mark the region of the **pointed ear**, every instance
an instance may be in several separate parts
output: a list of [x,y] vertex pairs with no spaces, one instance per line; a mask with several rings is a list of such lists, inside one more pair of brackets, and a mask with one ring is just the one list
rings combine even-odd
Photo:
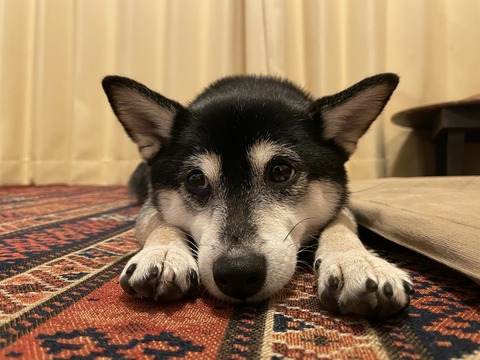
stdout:
[[116,116],[123,126],[130,138],[137,144],[141,157],[146,161],[150,160],[159,150],[161,146],[169,141],[175,118],[179,113],[186,110],[181,105],[174,101],[166,98],[135,81],[124,77],[114,76],[107,76],[102,80],[102,85],[111,106]]
[[322,98],[315,102],[315,112],[319,113],[323,123],[323,134],[324,138],[333,140],[339,146],[344,149],[349,156],[356,150],[357,143],[359,139],[368,129],[371,124],[382,111],[399,82],[398,76],[394,74],[386,73],[367,78],[349,88],[335,95]]

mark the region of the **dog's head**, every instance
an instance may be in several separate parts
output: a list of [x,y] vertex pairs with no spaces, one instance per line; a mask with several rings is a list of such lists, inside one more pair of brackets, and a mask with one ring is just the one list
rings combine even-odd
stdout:
[[214,296],[231,301],[240,300],[254,301],[266,298],[284,286],[294,274],[299,247],[318,236],[319,232],[334,218],[347,201],[347,177],[344,164],[355,150],[358,141],[382,110],[398,83],[398,76],[391,74],[381,74],[364,80],[338,94],[315,100],[291,83],[268,77],[229,77],[214,83],[186,107],[157,93],[130,79],[113,76],[104,79],[103,85],[113,110],[130,137],[137,145],[141,156],[151,169],[151,201],[165,221],[189,233],[196,242],[201,281]]

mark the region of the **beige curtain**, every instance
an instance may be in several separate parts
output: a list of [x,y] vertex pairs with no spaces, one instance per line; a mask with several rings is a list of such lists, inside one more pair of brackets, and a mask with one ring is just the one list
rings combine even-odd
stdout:
[[112,115],[99,84],[105,74],[120,74],[135,78],[167,96],[186,103],[206,85],[220,76],[240,73],[273,74],[287,77],[319,96],[334,93],[369,75],[385,71],[397,72],[401,77],[401,84],[384,114],[361,141],[358,151],[349,163],[350,177],[367,178],[395,175],[419,175],[429,171],[425,153],[426,149],[410,131],[391,124],[390,118],[393,113],[416,105],[463,98],[480,92],[480,0],[406,0],[398,1],[376,0],[321,0],[301,1],[279,0],[70,0],[0,0],[0,183],[5,184],[116,184],[125,183],[130,172],[139,160],[136,150]]

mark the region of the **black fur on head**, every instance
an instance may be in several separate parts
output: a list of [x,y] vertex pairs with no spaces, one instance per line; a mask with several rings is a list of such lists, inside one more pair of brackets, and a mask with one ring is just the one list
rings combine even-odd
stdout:
[[337,94],[316,100],[292,83],[270,77],[240,76],[224,78],[212,84],[186,107],[155,92],[133,80],[115,76],[106,77],[103,81],[103,86],[113,110],[128,134],[138,146],[141,156],[151,167],[151,179],[153,188],[180,188],[187,172],[182,166],[187,158],[200,152],[211,152],[222,154],[222,174],[232,189],[246,189],[249,170],[246,149],[260,139],[281,144],[296,153],[301,161],[298,165],[310,180],[321,178],[337,183],[344,188],[347,180],[344,164],[355,150],[357,142],[382,110],[398,83],[398,77],[393,74],[381,74],[364,80]]

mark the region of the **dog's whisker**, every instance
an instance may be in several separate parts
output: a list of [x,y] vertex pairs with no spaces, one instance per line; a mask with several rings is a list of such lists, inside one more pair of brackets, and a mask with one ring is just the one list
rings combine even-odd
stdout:
[[298,260],[297,263],[298,265],[302,265],[308,267],[308,268],[313,270],[313,268],[312,264],[311,264],[308,262],[304,260]]
[[292,228],[287,234],[283,240],[284,241],[288,240],[287,239],[291,234],[297,227],[298,226],[302,223],[308,220],[316,219],[316,217],[309,217],[305,218],[296,223]]
[[190,250],[192,253],[193,254],[197,257],[198,257],[199,251],[195,249],[190,248]]
[[308,253],[315,253],[316,251],[317,250],[310,249],[306,247],[302,247],[297,253],[297,254]]
[[352,194],[354,194],[370,190],[384,185],[384,183],[380,183],[378,184],[377,184],[373,186],[362,189],[355,191],[351,191]]

